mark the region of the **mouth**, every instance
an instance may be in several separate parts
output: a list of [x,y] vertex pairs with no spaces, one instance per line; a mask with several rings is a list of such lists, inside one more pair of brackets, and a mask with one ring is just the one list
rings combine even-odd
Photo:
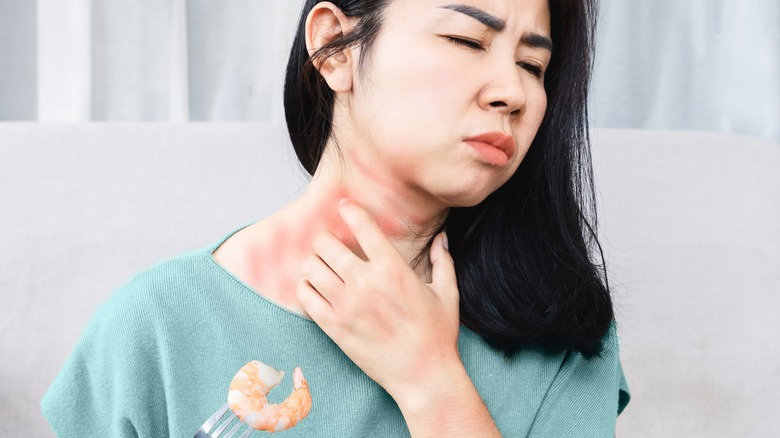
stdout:
[[516,149],[516,144],[512,136],[499,131],[493,131],[464,139],[464,142],[473,147],[489,164],[500,167],[507,165],[514,154]]

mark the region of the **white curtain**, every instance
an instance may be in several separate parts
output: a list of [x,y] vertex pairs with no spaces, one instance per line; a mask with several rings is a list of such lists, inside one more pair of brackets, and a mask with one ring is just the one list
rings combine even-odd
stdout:
[[[278,121],[284,119],[281,100],[284,68],[302,0],[0,0],[0,120],[83,121],[89,120],[254,121]],[[710,130],[750,134],[780,141],[780,2],[775,0],[602,0],[598,52],[591,107],[593,125],[599,127]]]
[[600,27],[598,37],[599,47],[594,77],[591,113],[595,126],[602,127],[698,130],[731,132],[759,136],[780,142],[780,0],[602,0]]
[[37,79],[37,111],[35,119],[43,121],[167,120],[172,121],[267,121],[281,118],[281,94],[286,56],[294,31],[301,2],[286,0],[37,0]]

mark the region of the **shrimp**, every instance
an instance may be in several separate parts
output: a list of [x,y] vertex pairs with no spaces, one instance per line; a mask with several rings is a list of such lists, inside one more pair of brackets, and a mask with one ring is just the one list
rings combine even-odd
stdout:
[[300,367],[296,367],[293,374],[293,391],[284,401],[278,404],[269,404],[267,398],[267,394],[280,383],[285,373],[277,370],[261,362],[254,360],[243,366],[234,377],[229,388],[228,403],[230,407],[240,420],[257,430],[261,430],[271,432],[282,431],[294,426],[310,412],[312,405],[312,399],[307,382],[304,378]]

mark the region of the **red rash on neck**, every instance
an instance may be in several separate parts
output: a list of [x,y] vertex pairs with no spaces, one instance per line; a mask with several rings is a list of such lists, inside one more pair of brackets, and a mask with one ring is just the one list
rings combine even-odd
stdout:
[[394,181],[379,174],[376,170],[377,166],[371,166],[358,153],[352,152],[349,157],[358,179],[367,181],[365,185],[359,188],[369,187],[371,199],[362,199],[362,193],[356,193],[354,199],[370,212],[373,218],[388,237],[400,237],[410,233],[410,227],[417,229],[428,224],[422,215],[415,213],[409,205],[404,205],[404,189],[399,181]]
[[[367,259],[350,230],[342,220],[338,212],[339,201],[343,198],[353,199],[367,211],[387,237],[407,249],[422,244],[416,234],[427,231],[435,217],[430,217],[414,208],[414,192],[377,171],[385,169],[351,153],[348,157],[352,173],[343,179],[329,180],[325,178],[318,180],[316,176],[306,193],[287,207],[262,222],[243,249],[243,272],[248,284],[260,294],[283,307],[301,312],[296,295],[297,284],[301,277],[301,263],[310,255],[314,254],[313,241],[319,234],[327,231],[333,234],[361,259]],[[426,202],[415,199],[419,203]]]

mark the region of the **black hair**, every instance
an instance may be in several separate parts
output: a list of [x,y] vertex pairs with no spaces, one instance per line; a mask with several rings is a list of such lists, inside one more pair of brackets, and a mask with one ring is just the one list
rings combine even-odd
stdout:
[[[604,337],[614,317],[603,253],[596,234],[597,219],[588,130],[587,97],[593,62],[598,0],[548,0],[554,49],[544,80],[548,100],[545,116],[532,144],[518,169],[508,181],[476,206],[451,208],[441,229],[446,229],[455,266],[460,294],[460,319],[462,324],[483,337],[488,344],[503,351],[508,358],[526,347],[552,352],[574,350],[589,360],[602,354]],[[290,136],[299,161],[310,175],[315,171],[331,133],[334,94],[315,67],[312,59],[323,59],[349,46],[361,46],[359,65],[363,63],[381,26],[382,13],[390,0],[331,0],[346,16],[360,18],[353,30],[336,38],[310,57],[305,46],[305,20],[312,8],[322,0],[307,0],[304,5],[287,67],[284,94],[285,113]]]
[[313,62],[319,59],[325,59],[344,48],[357,46],[361,47],[358,68],[362,67],[381,25],[383,12],[390,0],[329,0],[348,17],[360,17],[359,21],[351,31],[337,37],[310,56],[307,50],[305,36],[305,24],[308,15],[315,5],[326,0],[305,0],[287,66],[284,89],[284,99],[285,115],[289,134],[298,159],[304,168],[310,175],[314,174],[331,134],[333,109],[335,98],[334,94],[316,68]]

